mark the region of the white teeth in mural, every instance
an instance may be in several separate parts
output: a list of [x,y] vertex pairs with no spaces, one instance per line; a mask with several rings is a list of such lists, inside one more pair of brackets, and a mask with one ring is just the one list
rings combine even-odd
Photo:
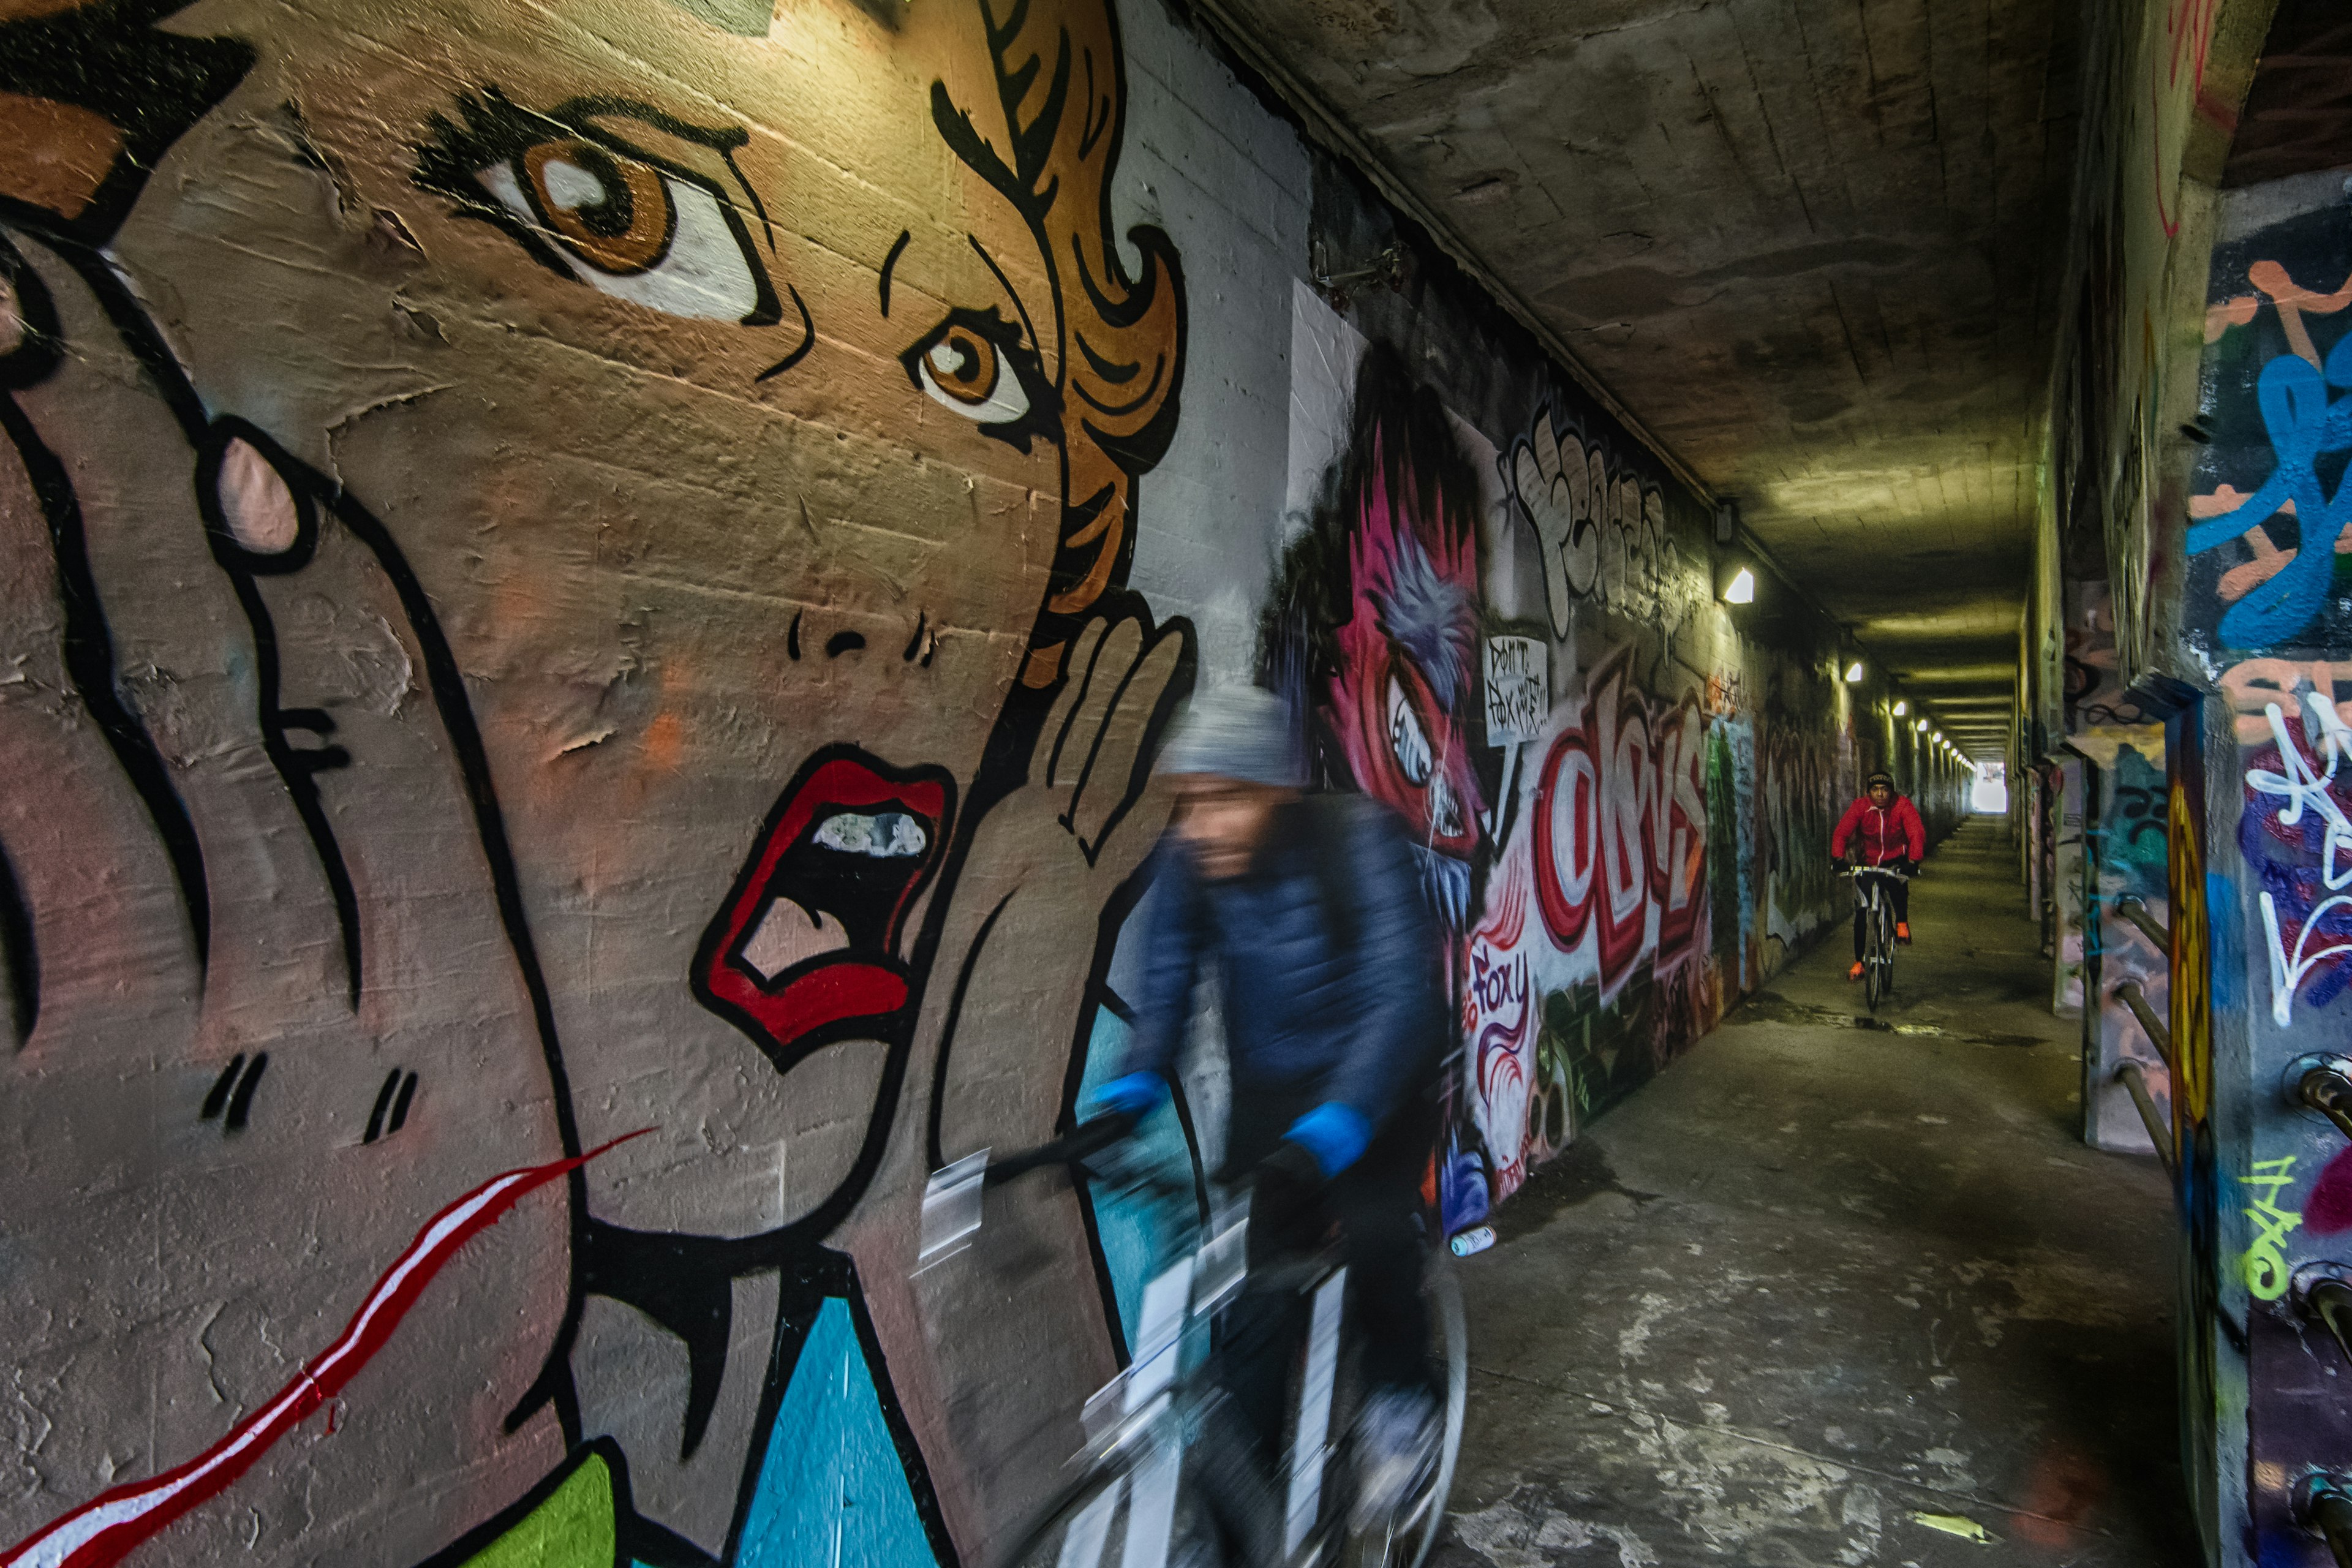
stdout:
[[1464,815],[1457,796],[1442,773],[1432,781],[1429,795],[1429,812],[1431,827],[1438,837],[1458,837],[1465,829]]
[[811,911],[789,898],[773,898],[742,950],[741,958],[764,979],[772,979],[804,961],[851,946],[850,937],[842,923],[828,911]]
[[1432,750],[1424,729],[1401,683],[1391,675],[1388,684],[1387,702],[1390,740],[1401,770],[1408,784],[1417,786],[1428,782],[1432,772]]
[[914,858],[922,855],[929,847],[928,834],[921,821],[910,814],[887,811],[871,815],[843,813],[829,817],[817,828],[814,840],[820,846],[845,853],[880,858]]

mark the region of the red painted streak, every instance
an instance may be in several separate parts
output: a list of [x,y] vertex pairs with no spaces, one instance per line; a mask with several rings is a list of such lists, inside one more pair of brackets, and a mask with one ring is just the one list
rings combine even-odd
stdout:
[[504,1173],[437,1213],[381,1278],[342,1332],[316,1361],[307,1363],[269,1403],[194,1458],[148,1480],[118,1486],[60,1517],[0,1556],[0,1568],[108,1568],[202,1503],[223,1492],[276,1443],[336,1394],[385,1344],[431,1282],[465,1245],[502,1218],[521,1198],[650,1128],[612,1141],[583,1155]]
[[2181,218],[2166,211],[2163,156],[2163,94],[2167,89],[2179,90],[2184,47],[2188,48],[2190,68],[2190,98],[2193,110],[2203,109],[2203,75],[2210,53],[2211,25],[2219,0],[2173,0],[2167,12],[2166,29],[2171,39],[2168,68],[2163,84],[2151,80],[2152,118],[2150,122],[2154,193],[2159,221],[2168,240],[2177,237]]

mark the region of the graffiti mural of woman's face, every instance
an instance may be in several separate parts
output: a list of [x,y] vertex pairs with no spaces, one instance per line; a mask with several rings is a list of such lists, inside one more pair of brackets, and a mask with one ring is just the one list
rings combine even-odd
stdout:
[[[951,1389],[926,1384],[902,1268],[928,1150],[895,1119],[937,1082],[930,1141],[1051,1124],[1105,907],[1150,838],[1135,783],[1189,665],[1188,632],[1150,626],[1124,588],[1133,482],[1167,445],[1181,372],[1181,289],[1165,237],[1107,229],[1125,86],[1110,13],[1099,0],[1036,0],[998,17],[982,0],[792,0],[763,37],[736,37],[668,0],[550,8],[447,0],[37,4],[0,11],[0,126],[49,144],[0,168],[0,371],[12,420],[0,445],[1,648],[100,720],[10,710],[1,740],[58,779],[47,817],[0,811],[45,948],[37,1032],[13,965],[6,1112],[73,1156],[0,1173],[0,1207],[63,1216],[0,1301],[0,1325],[79,1324],[100,1304],[138,1300],[152,1331],[118,1346],[121,1387],[52,1387],[70,1495],[122,1463],[183,1458],[331,1334],[434,1210],[504,1169],[649,1130],[585,1170],[584,1210],[550,1185],[463,1252],[357,1386],[352,1418],[315,1454],[282,1444],[267,1484],[325,1500],[383,1555],[435,1551],[551,1463],[544,1381],[589,1226],[843,1248],[887,1295],[871,1311],[926,1453],[939,1453]],[[1055,1215],[1070,1262],[1017,1347],[1041,1406],[1109,1370],[1081,1226]],[[483,1477],[480,1494],[404,1493],[397,1521],[349,1510],[357,1475],[427,1474],[436,1463]],[[958,1037],[923,981],[932,950],[972,1017]],[[188,1329],[226,1291],[239,1361]],[[145,1185],[112,1208],[60,1196],[112,1189],[131,1149]],[[84,1353],[16,1332],[23,1375]],[[1007,1363],[957,1341],[938,1360],[965,1378]],[[716,1489],[697,1528],[723,1540],[732,1490]],[[913,1060],[903,1097],[884,1094],[884,1062]],[[987,1523],[976,1482],[948,1514]],[[725,1254],[773,1279],[777,1252]],[[238,1551],[221,1503],[208,1542]]]
[[1161,425],[1175,377],[1177,290],[1161,258],[1147,257],[1139,288],[1102,264],[1101,169],[1075,153],[1088,101],[1073,87],[1065,126],[1037,130],[1044,81],[1011,121],[1003,83],[1062,24],[1039,23],[992,57],[981,5],[788,5],[764,38],[732,37],[658,0],[553,15],[533,7],[206,6],[185,19],[257,47],[255,69],[174,151],[224,200],[143,205],[115,247],[134,278],[162,279],[197,390],[260,424],[381,515],[438,606],[479,721],[548,973],[584,1140],[657,1125],[592,1173],[599,1214],[626,1224],[734,1235],[773,1228],[825,1194],[860,1139],[880,1058],[854,1043],[909,996],[908,952],[990,731],[1013,692],[1051,682],[1088,605],[1121,565],[1129,475],[1108,451]]

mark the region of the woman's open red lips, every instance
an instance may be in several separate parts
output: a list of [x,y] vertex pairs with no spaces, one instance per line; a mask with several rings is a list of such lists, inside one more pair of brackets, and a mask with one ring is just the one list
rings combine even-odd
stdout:
[[827,1041],[887,1020],[906,1006],[911,989],[898,943],[906,912],[939,862],[953,805],[953,781],[939,767],[897,770],[845,745],[814,755],[780,797],[728,900],[707,930],[695,959],[693,988],[704,1003],[741,1027],[782,1071]]

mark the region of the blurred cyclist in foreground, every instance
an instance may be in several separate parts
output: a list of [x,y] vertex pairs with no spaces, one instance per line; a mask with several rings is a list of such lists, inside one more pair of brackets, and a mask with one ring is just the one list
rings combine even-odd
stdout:
[[[1437,941],[1402,825],[1382,806],[1356,795],[1303,794],[1305,766],[1291,714],[1277,696],[1254,687],[1204,693],[1160,763],[1180,792],[1171,832],[1162,846],[1133,1041],[1124,1074],[1100,1087],[1095,1107],[1140,1119],[1166,1100],[1190,1023],[1195,983],[1216,977],[1233,1088],[1222,1179],[1255,1174],[1248,1241],[1249,1268],[1318,1248],[1336,1227],[1369,1394],[1362,1416],[1367,1494],[1403,1491],[1433,1447],[1438,1425],[1427,1363],[1428,1327],[1422,1293],[1421,1182],[1437,1131],[1433,1086],[1444,1048],[1446,1013]],[[1258,1473],[1271,1479],[1281,1439],[1288,1365],[1306,1331],[1305,1300],[1295,1292],[1245,1293],[1230,1318],[1224,1386],[1258,1447]]]
[[[1848,807],[1834,828],[1831,848],[1833,859],[1846,859],[1851,839],[1853,861],[1858,866],[1887,868],[1912,876],[1925,855],[1925,826],[1913,802],[1896,792],[1892,775],[1881,769],[1868,774],[1864,794]],[[1886,879],[1896,921],[1896,941],[1907,945],[1912,940],[1907,919],[1908,884],[1902,879]],[[1864,973],[1864,913],[1858,902],[1853,920],[1853,962],[1848,979],[1859,980]]]

